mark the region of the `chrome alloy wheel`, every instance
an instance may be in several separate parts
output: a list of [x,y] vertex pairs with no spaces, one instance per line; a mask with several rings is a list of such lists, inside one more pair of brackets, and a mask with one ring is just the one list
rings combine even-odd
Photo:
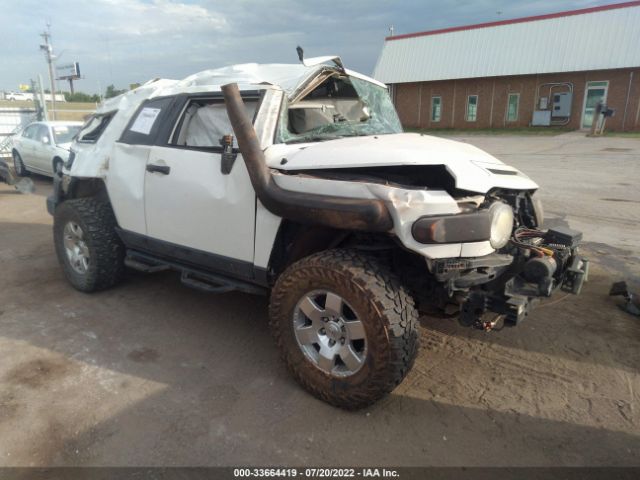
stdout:
[[63,231],[65,251],[70,264],[74,271],[80,274],[85,274],[89,267],[89,262],[90,258],[88,246],[84,240],[84,233],[82,229],[77,223],[70,221],[65,226]]
[[363,324],[354,311],[343,298],[336,294],[325,290],[315,290],[304,295],[294,308],[293,323],[294,331],[298,344],[307,358],[316,366],[323,371],[333,376],[340,377],[346,377],[355,374],[364,364],[367,353],[367,343],[365,330]]

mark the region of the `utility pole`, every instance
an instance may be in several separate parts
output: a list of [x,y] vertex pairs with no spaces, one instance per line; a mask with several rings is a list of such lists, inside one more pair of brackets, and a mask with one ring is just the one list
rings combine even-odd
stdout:
[[43,117],[45,121],[49,120],[48,114],[48,110],[46,104],[43,87],[43,80],[41,75],[39,73],[38,78],[38,85],[39,89],[38,92],[40,96],[40,99],[42,106]]
[[45,54],[45,58],[48,64],[49,75],[50,81],[51,99],[52,105],[52,119],[56,121],[55,88],[55,80],[53,63],[54,61],[53,51],[53,47],[50,41],[51,37],[50,30],[50,24],[51,23],[47,22],[47,29],[40,35],[44,40],[44,44],[40,44],[40,48]]
[[31,90],[33,93],[33,99],[34,105],[36,112],[36,120],[41,121],[45,120],[43,113],[42,107],[40,101],[39,90],[35,87],[37,87],[36,82],[32,79],[30,80],[31,86]]

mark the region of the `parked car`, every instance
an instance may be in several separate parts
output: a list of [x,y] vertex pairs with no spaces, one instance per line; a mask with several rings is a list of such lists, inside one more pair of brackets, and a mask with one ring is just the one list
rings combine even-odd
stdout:
[[52,122],[35,122],[30,124],[20,133],[13,137],[12,153],[15,171],[18,176],[25,176],[32,172],[52,176],[58,166],[67,161],[72,140],[82,126],[82,122],[50,121]]
[[[471,145],[415,133],[404,133],[385,84],[344,68],[338,57],[325,57],[293,65],[241,65],[203,72],[180,81],[158,80],[104,103],[75,139],[70,160],[54,180],[54,192],[47,200],[48,211],[54,216],[54,247],[67,279],[77,289],[88,293],[118,284],[127,267],[151,273],[170,268],[180,271],[183,284],[214,293],[237,291],[270,295],[269,324],[287,366],[299,383],[316,396],[336,406],[352,409],[372,404],[399,384],[411,368],[418,349],[417,304],[438,306],[459,305],[462,323],[489,329],[500,315],[511,325],[523,321],[535,300],[561,288],[578,294],[589,264],[576,253],[581,234],[568,229],[542,230],[543,212],[535,193],[539,186],[523,173]],[[237,355],[251,355],[251,351],[234,350]]]
[[33,99],[33,94],[29,93],[19,92],[9,92],[4,94],[5,100],[18,101],[32,101]]

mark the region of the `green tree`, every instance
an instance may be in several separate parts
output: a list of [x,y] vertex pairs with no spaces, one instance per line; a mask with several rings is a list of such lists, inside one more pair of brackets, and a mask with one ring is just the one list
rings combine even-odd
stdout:
[[99,95],[95,94],[89,94],[82,92],[75,92],[72,94],[68,92],[64,92],[65,100],[68,102],[82,102],[86,103],[90,102],[95,103],[100,101]]
[[120,90],[116,89],[114,85],[108,85],[106,89],[105,96],[105,98],[111,98],[119,95],[126,92],[126,90]]

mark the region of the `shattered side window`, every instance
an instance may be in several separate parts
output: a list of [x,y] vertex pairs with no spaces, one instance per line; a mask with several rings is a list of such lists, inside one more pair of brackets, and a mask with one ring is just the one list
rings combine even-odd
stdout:
[[[226,107],[222,99],[216,98],[212,99],[191,99],[177,125],[175,136],[169,144],[176,146],[198,148],[221,148],[221,138],[226,135],[234,133],[228,117]],[[247,115],[252,118],[255,114],[258,98],[245,98],[244,103]],[[234,147],[237,147],[237,141],[234,136]]]
[[355,77],[332,77],[302,99],[292,104],[286,104],[281,112],[278,130],[278,142],[283,143],[295,143],[320,141],[352,136],[357,136],[402,133],[402,126],[386,89],[370,82],[356,78]]
[[104,131],[116,112],[115,111],[103,114],[97,114],[91,117],[85,125],[81,129],[77,136],[76,141],[83,143],[95,143]]

